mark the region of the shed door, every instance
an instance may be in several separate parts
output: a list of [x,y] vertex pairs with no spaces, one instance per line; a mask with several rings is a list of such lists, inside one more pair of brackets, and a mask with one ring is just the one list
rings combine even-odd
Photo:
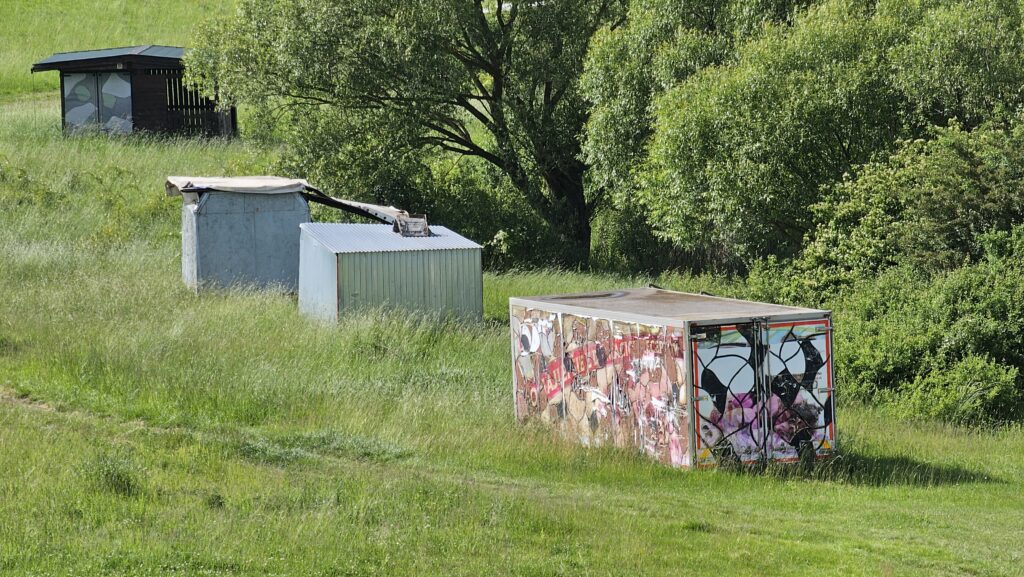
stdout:
[[131,77],[125,72],[104,72],[100,73],[63,73],[62,78],[64,89],[64,122],[67,129],[75,129],[96,126],[107,132],[120,133],[130,133],[132,129]]
[[131,93],[132,89],[131,78],[127,73],[119,72],[106,72],[98,75],[99,97],[99,123],[104,131],[116,133],[132,133],[132,102]]
[[756,322],[742,324],[695,327],[691,328],[694,389],[693,393],[696,434],[696,465],[709,466],[725,460],[736,460],[749,464],[765,457],[766,416],[762,408],[766,390],[766,381],[763,369],[765,326]]
[[65,127],[70,130],[85,127],[98,121],[99,102],[99,91],[96,74],[88,73],[62,73],[62,79],[64,94],[63,104],[64,108],[63,112]]
[[767,407],[771,433],[768,445],[770,459],[781,461],[793,461],[798,459],[802,448],[812,449],[817,457],[831,454],[835,444],[834,427],[834,404],[832,380],[830,319],[819,319],[807,321],[774,322],[769,325],[767,365],[770,379],[770,395]]

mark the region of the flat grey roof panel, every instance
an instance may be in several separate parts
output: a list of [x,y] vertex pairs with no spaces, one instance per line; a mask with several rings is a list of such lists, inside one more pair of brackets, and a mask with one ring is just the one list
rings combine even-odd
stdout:
[[430,237],[404,237],[393,231],[391,226],[383,224],[315,223],[307,223],[299,226],[329,250],[337,254],[352,253],[391,252],[462,249],[481,249],[480,245],[444,227],[433,225],[429,227],[432,234]]
[[155,45],[151,45],[139,54],[150,57],[180,59],[184,57],[185,48],[180,47]]
[[647,317],[677,321],[700,321],[762,317],[830,315],[829,311],[733,299],[652,288],[639,288],[588,293],[512,298],[513,304],[524,304],[542,309],[546,306],[565,307],[587,311],[597,316],[609,313],[620,313],[634,317]]
[[44,67],[51,67],[56,64],[115,58],[144,57],[155,58],[164,58],[179,61],[183,58],[185,49],[181,47],[153,45],[140,45],[134,46],[57,53],[34,64],[33,69]]

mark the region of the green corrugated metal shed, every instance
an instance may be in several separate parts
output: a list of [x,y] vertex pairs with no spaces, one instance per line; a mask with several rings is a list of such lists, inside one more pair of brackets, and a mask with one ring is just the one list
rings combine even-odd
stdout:
[[366,224],[310,223],[301,225],[300,242],[299,305],[301,312],[320,318],[336,320],[343,311],[370,307],[389,306],[476,319],[482,318],[482,285],[481,246],[441,226],[431,226],[432,235],[428,237],[403,237],[387,225]]

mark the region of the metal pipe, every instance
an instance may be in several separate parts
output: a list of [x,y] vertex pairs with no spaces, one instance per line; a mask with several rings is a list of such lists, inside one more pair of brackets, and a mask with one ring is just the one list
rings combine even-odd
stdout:
[[420,237],[431,236],[425,215],[411,215],[406,211],[391,206],[387,207],[332,197],[313,187],[307,186],[307,192],[301,194],[308,201],[315,202],[380,222],[393,225],[393,230],[405,236]]

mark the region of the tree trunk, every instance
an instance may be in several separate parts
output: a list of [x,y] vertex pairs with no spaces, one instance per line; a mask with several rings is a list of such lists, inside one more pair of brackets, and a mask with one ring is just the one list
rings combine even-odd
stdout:
[[543,178],[549,189],[553,201],[551,209],[545,217],[565,243],[560,253],[564,255],[563,264],[585,268],[589,266],[591,243],[591,227],[592,207],[587,203],[584,191],[584,179],[585,165],[579,161],[571,160],[568,167],[557,167],[544,171]]

